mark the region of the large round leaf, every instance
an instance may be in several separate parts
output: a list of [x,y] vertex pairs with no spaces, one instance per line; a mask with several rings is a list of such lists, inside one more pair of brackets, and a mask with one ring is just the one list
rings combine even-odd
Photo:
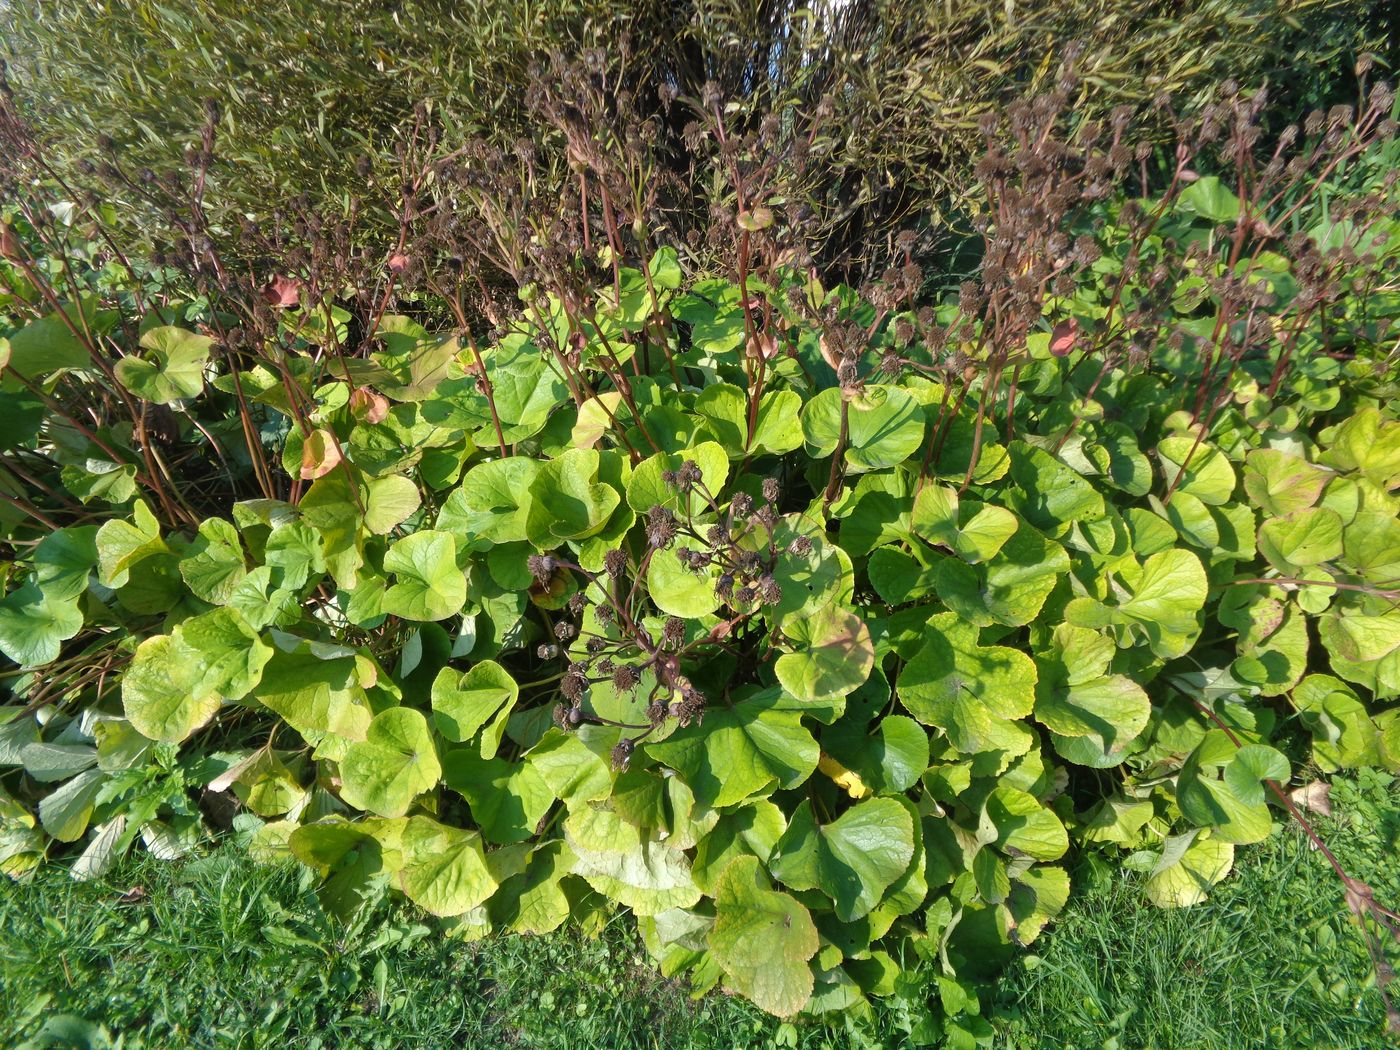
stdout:
[[800,647],[794,652],[785,654],[776,661],[775,671],[779,681],[790,694],[800,700],[820,700],[848,694],[864,683],[869,676],[874,660],[874,649],[869,630],[859,614],[834,604],[809,619],[791,620],[784,629],[790,642]]
[[174,326],[162,326],[149,329],[141,336],[140,345],[147,352],[140,356],[127,356],[116,363],[115,374],[124,387],[141,398],[161,405],[198,395],[203,388],[203,372],[208,363],[212,339]]
[[402,817],[417,796],[435,786],[441,775],[441,768],[426,719],[419,711],[397,706],[381,712],[371,720],[364,741],[351,744],[341,765],[342,798],[351,806],[387,817]]
[[403,866],[399,873],[400,885],[409,898],[434,915],[445,916],[459,915],[484,902],[499,884],[489,868],[478,833],[440,824],[425,816],[410,817],[402,831]]
[[445,619],[460,611],[467,598],[467,580],[457,561],[456,546],[450,533],[429,530],[415,533],[397,541],[384,555],[384,569],[396,575],[396,582],[384,592],[382,607],[384,612],[417,621],[433,621]]
[[960,620],[954,613],[943,613],[929,619],[924,644],[906,666],[897,683],[898,694],[905,707],[920,721],[944,730],[953,746],[966,754],[1000,749],[1022,754],[1030,745],[1026,728],[1013,723],[1031,712],[1037,676],[1035,664],[1023,653],[1007,647],[979,645],[977,628]]
[[[884,385],[871,385],[847,404],[844,461],[852,474],[897,466],[917,450],[923,440],[925,420],[923,408],[911,394],[899,387]],[[809,452],[817,458],[829,458],[840,444],[842,432],[843,395],[841,389],[831,388],[819,393],[804,405],[801,419],[803,432]]]
[[804,800],[796,809],[786,832],[778,842],[770,868],[776,879],[797,890],[818,890],[833,898],[838,919],[849,923],[869,913],[880,901],[885,891],[905,872],[914,853],[913,820],[908,810],[891,798],[876,798],[857,804],[830,824],[817,824],[809,801]]
[[441,669],[431,686],[431,702],[434,713],[434,724],[443,737],[454,743],[463,743],[469,740],[494,716],[504,707],[512,707],[518,696],[517,684],[507,671],[494,661],[485,659],[466,672],[459,672],[448,666]]
[[525,520],[527,538],[540,550],[552,550],[570,541],[582,540],[602,530],[621,501],[621,495],[614,487],[597,480],[600,453],[594,449],[572,449],[541,467],[530,488],[530,501]]
[[647,745],[648,754],[682,774],[700,804],[715,808],[731,806],[774,785],[789,789],[803,783],[816,767],[820,750],[809,732],[802,725],[799,711],[774,709],[776,699],[770,691],[731,706],[715,706],[706,711],[703,722],[678,730],[664,741]]
[[239,699],[260,684],[263,669],[274,652],[236,610],[223,607],[182,622],[170,633],[142,641],[121,683],[124,712],[137,731],[151,740],[178,743],[212,718],[224,699]]
[[59,656],[62,642],[76,635],[82,628],[84,619],[77,600],[54,597],[32,583],[26,583],[0,600],[0,651],[20,666],[37,666],[51,662]]
[[710,949],[733,987],[762,1008],[781,1017],[799,1012],[811,995],[814,979],[807,961],[816,953],[819,943],[817,930],[807,909],[789,895],[770,889],[757,859],[745,855],[732,861],[723,872],[716,892],[714,925],[709,934]]

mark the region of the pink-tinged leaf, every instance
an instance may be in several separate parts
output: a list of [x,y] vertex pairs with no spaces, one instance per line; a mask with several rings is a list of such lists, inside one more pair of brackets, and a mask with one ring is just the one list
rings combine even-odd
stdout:
[[1079,335],[1079,326],[1076,319],[1071,318],[1057,324],[1053,330],[1050,343],[1050,352],[1057,357],[1065,357],[1074,349]]
[[328,430],[318,429],[307,436],[303,444],[300,474],[304,480],[313,480],[322,477],[331,471],[342,459],[341,450]]
[[295,307],[298,303],[302,284],[297,278],[278,275],[262,288],[261,295],[266,302],[274,307],[285,308]]
[[374,424],[382,422],[388,415],[390,406],[387,398],[367,386],[358,388],[350,395],[349,406],[353,417],[358,421]]
[[0,223],[0,256],[12,262],[23,262],[23,256],[20,243],[7,224]]
[[410,260],[408,256],[401,252],[395,252],[389,256],[387,263],[388,269],[392,272],[397,274],[402,273],[408,268]]

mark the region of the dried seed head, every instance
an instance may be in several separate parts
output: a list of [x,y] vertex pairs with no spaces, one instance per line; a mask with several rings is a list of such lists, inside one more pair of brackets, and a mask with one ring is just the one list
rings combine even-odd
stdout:
[[565,675],[560,684],[560,691],[563,696],[571,701],[577,701],[581,698],[587,687],[587,680],[584,675],[572,672]]
[[543,585],[548,582],[555,567],[555,560],[551,557],[543,555],[529,555],[527,559],[527,567],[532,576]]
[[649,545],[655,549],[663,549],[669,547],[674,540],[677,533],[677,526],[675,518],[671,511],[658,505],[652,507],[648,513],[648,518],[646,530]]
[[611,763],[614,771],[626,771],[635,746],[632,740],[624,738],[611,751]]
[[604,556],[604,566],[607,573],[614,578],[618,578],[626,571],[627,563],[627,553],[618,547],[607,551]]
[[663,635],[664,641],[674,647],[678,647],[684,642],[685,630],[685,621],[679,617],[671,616],[664,622]]
[[781,494],[780,485],[776,478],[768,477],[763,480],[762,485],[762,493],[764,500],[771,504],[776,504],[780,498]]
[[640,674],[634,666],[629,664],[621,664],[616,667],[613,673],[613,686],[620,692],[626,692],[634,690],[640,680]]

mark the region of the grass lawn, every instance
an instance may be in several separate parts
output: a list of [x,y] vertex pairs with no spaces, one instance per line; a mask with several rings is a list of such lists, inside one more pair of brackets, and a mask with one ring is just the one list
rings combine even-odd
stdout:
[[[655,976],[627,923],[616,919],[597,940],[566,931],[546,938],[509,937],[471,945],[443,938],[407,907],[392,907],[349,932],[319,913],[309,876],[293,868],[257,868],[229,847],[181,864],[135,859],[105,879],[79,885],[53,867],[27,885],[0,884],[0,1046],[16,1046],[65,1014],[93,1023],[77,1041],[34,1045],[150,1047],[680,1047],[873,1047],[901,1045],[881,1013],[863,1033],[811,1024],[781,1025],[741,1001],[715,995],[693,1003],[683,987]],[[1364,944],[1340,904],[1340,889],[1328,866],[1288,828],[1264,844],[1241,851],[1237,873],[1198,908],[1166,913],[1144,904],[1132,882],[1114,885],[1089,866],[1076,873],[1077,894],[1060,923],[1012,967],[994,1005],[999,1047],[1121,1049],[1383,1047],[1383,1015]],[[1400,900],[1400,783],[1365,774],[1334,789],[1335,817],[1319,822],[1342,861],[1389,902]]]

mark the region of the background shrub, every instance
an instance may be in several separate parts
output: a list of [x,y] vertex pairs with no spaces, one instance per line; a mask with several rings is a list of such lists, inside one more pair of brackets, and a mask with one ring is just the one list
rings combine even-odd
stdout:
[[[1075,110],[1082,120],[1104,115],[1117,104],[1139,107],[1166,91],[1187,107],[1203,100],[1223,77],[1278,85],[1298,111],[1351,95],[1350,65],[1359,50],[1387,47],[1385,5],[1372,0],[1039,0],[1011,5],[964,0],[915,5],[896,0],[812,4],[718,0],[568,0],[558,3],[337,0],[246,5],[235,0],[18,0],[8,6],[6,43],[17,99],[51,145],[60,167],[117,153],[130,172],[185,176],[188,150],[199,150],[207,100],[218,102],[216,161],[207,173],[214,234],[228,232],[233,214],[267,214],[270,205],[304,193],[322,213],[361,206],[366,173],[395,178],[410,129],[431,124],[449,152],[477,135],[502,148],[527,139],[540,153],[541,191],[557,196],[570,179],[561,141],[542,128],[529,102],[538,64],[552,52],[584,56],[641,124],[652,119],[676,173],[691,169],[682,131],[693,115],[665,104],[666,92],[698,98],[707,82],[717,85],[736,129],[753,129],[767,112],[812,112],[824,98],[832,111],[821,132],[833,140],[820,165],[784,189],[790,199],[804,199],[818,214],[812,240],[823,271],[851,276],[871,267],[902,222],[964,195],[978,150],[977,119],[1021,94],[1053,85],[1069,41],[1080,41],[1083,79]],[[169,232],[127,191],[121,216],[149,233]],[[380,248],[394,226],[391,215],[362,214],[361,234]],[[691,187],[686,228],[705,219],[704,184]]]

